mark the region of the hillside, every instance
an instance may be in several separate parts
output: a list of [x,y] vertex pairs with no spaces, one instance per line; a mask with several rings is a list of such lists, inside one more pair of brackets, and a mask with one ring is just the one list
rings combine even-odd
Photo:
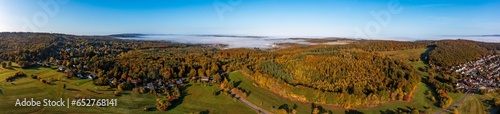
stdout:
[[[369,40],[353,40],[350,44],[338,45],[294,45],[287,48],[280,48],[268,50],[240,48],[222,49],[208,45],[187,44],[157,41],[126,40],[113,38],[109,36],[80,36],[60,34],[32,33],[0,33],[0,63],[6,64],[1,68],[25,71],[30,75],[43,75],[43,78],[52,78],[62,80],[53,82],[56,86],[86,83],[85,88],[77,87],[73,88],[85,91],[88,96],[107,98],[123,98],[125,106],[136,111],[146,107],[146,111],[151,110],[183,113],[208,111],[218,113],[226,113],[223,109],[215,107],[203,107],[195,101],[195,97],[203,97],[206,101],[199,102],[210,106],[219,103],[236,106],[235,110],[227,110],[227,112],[246,111],[251,110],[235,98],[231,94],[242,95],[256,106],[262,103],[262,108],[267,110],[292,112],[291,107],[284,110],[275,110],[281,104],[275,99],[288,100],[281,102],[290,105],[295,102],[318,104],[313,106],[299,105],[299,112],[313,111],[322,105],[333,111],[356,109],[362,107],[374,108],[387,106],[396,107],[393,103],[400,104],[411,102],[410,106],[429,107],[444,107],[456,101],[448,99],[457,99],[464,95],[452,86],[458,79],[455,74],[448,73],[434,65],[444,68],[473,60],[485,55],[495,53],[499,48],[498,44],[459,40],[429,41],[412,42]],[[65,93],[66,89],[48,88],[68,98],[76,98],[78,94]],[[139,106],[124,99],[138,95],[144,97]],[[2,80],[2,84],[17,82],[16,77]],[[239,73],[236,78],[228,75],[236,71],[249,75],[245,77]],[[17,89],[13,86],[2,90],[3,93],[8,93]],[[266,98],[258,98],[272,95],[270,104],[263,104]],[[106,88],[101,90],[84,90],[89,87]],[[42,70],[55,74],[48,75],[37,73]],[[38,97],[25,92],[19,96]],[[36,82],[20,78],[20,82],[31,83]],[[14,73],[10,72],[1,77],[1,80]],[[33,88],[39,85],[26,85]],[[422,94],[426,92],[425,96],[415,97]],[[12,63],[19,68],[13,68]],[[48,109],[49,112],[58,110]],[[441,93],[458,92],[446,94]],[[379,108],[386,110],[390,108]]]

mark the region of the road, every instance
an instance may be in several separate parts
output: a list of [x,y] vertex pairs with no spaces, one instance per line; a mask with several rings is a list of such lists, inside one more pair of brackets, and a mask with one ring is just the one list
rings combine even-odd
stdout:
[[457,107],[463,102],[469,98],[469,97],[473,95],[473,93],[468,93],[466,96],[459,101],[453,104],[445,109],[441,109],[441,110],[435,113],[436,114],[441,114],[447,110],[451,110],[455,107]]
[[253,109],[260,114],[273,114],[273,113],[257,106],[245,99],[238,96],[238,95],[231,92],[230,93],[232,96],[233,94],[235,98],[240,102],[241,102],[247,106]]

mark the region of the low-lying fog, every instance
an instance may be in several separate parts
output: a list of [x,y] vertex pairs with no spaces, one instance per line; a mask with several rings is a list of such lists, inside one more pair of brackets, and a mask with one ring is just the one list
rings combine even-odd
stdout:
[[[147,35],[139,35],[135,37],[126,37],[128,38],[121,37],[117,37],[121,39],[144,40],[149,40],[168,41],[181,43],[198,44],[225,44],[229,46],[226,48],[271,48],[274,44],[285,43],[291,43],[310,44],[310,43],[300,39],[289,39],[292,38],[303,38],[301,37],[272,37],[264,36],[266,37],[260,36],[245,36],[223,35],[168,35],[151,34]],[[500,35],[489,35],[485,36],[449,36],[427,37],[418,37],[420,38],[412,37],[403,37],[381,38],[372,38],[370,39],[389,40],[409,41],[424,40],[431,40],[454,39],[465,39],[478,41],[489,42],[500,42]],[[315,38],[321,38],[320,36]]]
[[306,43],[302,40],[293,40],[288,38],[282,37],[263,37],[241,36],[227,36],[207,35],[142,35],[138,37],[124,38],[120,38],[122,39],[145,40],[152,40],[169,41],[182,43],[195,44],[225,44],[229,46],[226,48],[271,48],[274,44],[283,43]]

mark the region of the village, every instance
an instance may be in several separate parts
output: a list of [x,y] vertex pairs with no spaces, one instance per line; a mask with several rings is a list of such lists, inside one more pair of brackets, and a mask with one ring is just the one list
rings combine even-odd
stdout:
[[477,93],[484,92],[490,92],[494,91],[500,87],[500,82],[499,78],[500,74],[500,55],[489,55],[480,58],[475,61],[470,61],[464,64],[452,67],[451,69],[448,69],[448,72],[456,72],[462,75],[461,79],[457,77],[460,80],[456,83],[454,85],[456,89],[462,90],[465,92],[473,92]]

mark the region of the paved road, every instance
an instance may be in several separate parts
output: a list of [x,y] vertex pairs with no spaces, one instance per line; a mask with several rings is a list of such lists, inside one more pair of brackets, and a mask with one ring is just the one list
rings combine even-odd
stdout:
[[253,109],[260,114],[273,114],[273,113],[257,106],[243,98],[239,97],[238,95],[231,92],[230,93],[232,96],[233,94],[235,98],[239,101],[251,108]]
[[463,102],[469,98],[469,97],[473,95],[473,93],[468,93],[464,98],[448,107],[449,108],[443,109],[435,113],[436,114],[440,114],[446,111],[447,110],[451,110],[455,107],[457,107]]

